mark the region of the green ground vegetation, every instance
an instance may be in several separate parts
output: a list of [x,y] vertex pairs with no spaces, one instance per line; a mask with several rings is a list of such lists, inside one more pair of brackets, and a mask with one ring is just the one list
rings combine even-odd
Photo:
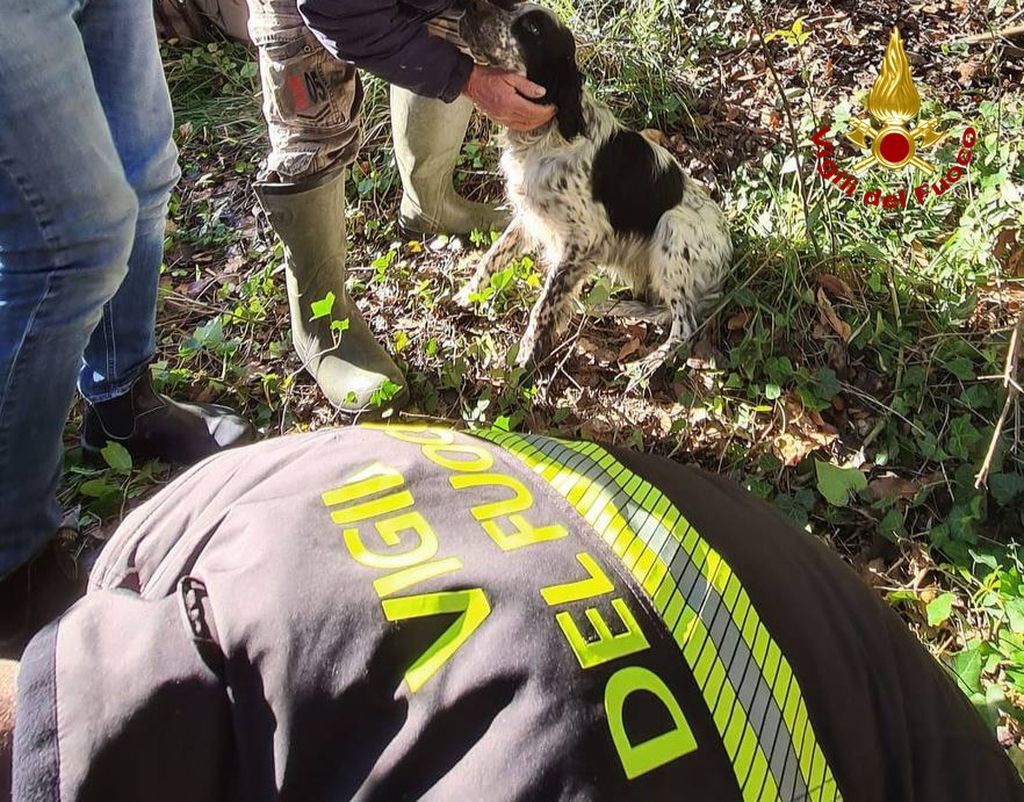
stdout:
[[[664,333],[650,323],[577,316],[552,368],[541,382],[511,366],[541,269],[528,255],[494,278],[466,314],[452,300],[488,237],[408,243],[396,237],[393,222],[400,188],[389,141],[386,87],[369,78],[364,110],[365,144],[348,177],[351,287],[372,327],[407,369],[416,419],[599,438],[650,450],[732,476],[834,548],[898,612],[951,671],[1015,757],[1020,755],[1024,720],[1024,567],[1018,545],[1024,525],[1024,459],[1021,408],[1005,375],[1024,377],[1007,359],[1012,330],[1024,307],[1024,257],[1021,245],[1024,131],[1019,44],[995,35],[1020,17],[1000,2],[943,0],[904,20],[870,4],[838,4],[828,12],[705,0],[682,12],[671,2],[556,1],[577,34],[589,86],[636,128],[657,128],[691,174],[709,186],[728,212],[739,254],[722,298],[676,368],[646,381],[631,375],[630,363],[657,346]],[[252,184],[265,148],[254,55],[242,45],[221,41],[195,46],[168,43],[163,54],[175,104],[184,176],[172,204],[159,314],[160,355],[154,373],[166,392],[240,406],[268,436],[340,423],[290,354],[281,252],[256,205]],[[838,136],[863,110],[892,23],[899,22],[924,104],[921,115],[952,133],[929,157],[945,166],[956,160],[959,134],[969,125],[979,133],[970,170],[952,189],[923,206],[888,212],[848,199],[816,175],[810,134],[826,121]],[[169,479],[162,465],[137,466],[114,448],[105,471],[88,468],[71,452],[63,501],[77,510],[85,533],[102,534],[139,497]],[[497,136],[485,122],[476,120],[462,153],[456,182],[472,198],[498,197]],[[975,486],[1003,408],[1007,409],[985,483]],[[623,290],[600,278],[583,293],[590,304]],[[875,172],[867,177],[898,191],[922,179]],[[856,151],[840,144],[839,157],[852,158]]]

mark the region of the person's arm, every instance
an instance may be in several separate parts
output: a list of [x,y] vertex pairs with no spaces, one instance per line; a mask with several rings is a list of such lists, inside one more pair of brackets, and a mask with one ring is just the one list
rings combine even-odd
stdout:
[[549,121],[555,114],[554,106],[537,104],[534,100],[544,96],[545,90],[521,75],[478,65],[448,41],[430,35],[421,17],[410,15],[393,0],[298,0],[298,8],[308,27],[332,55],[418,94],[451,102],[463,93],[470,98],[482,112],[500,124],[519,130],[531,130]]
[[422,95],[452,102],[464,91],[474,62],[449,42],[429,34],[422,18],[411,14],[393,0],[298,0],[298,9],[307,25],[328,51],[338,58],[350,62],[390,82]]

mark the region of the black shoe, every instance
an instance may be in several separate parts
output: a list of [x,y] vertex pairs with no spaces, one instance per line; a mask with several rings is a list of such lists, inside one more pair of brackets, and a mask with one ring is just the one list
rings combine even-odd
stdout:
[[180,465],[189,465],[223,449],[248,444],[255,439],[255,431],[252,425],[225,406],[176,402],[154,391],[150,374],[147,369],[126,394],[110,400],[93,404],[85,401],[83,418],[82,445],[86,456],[95,459],[109,442],[121,443],[138,462],[153,459]]
[[69,565],[62,565],[58,552],[58,546],[55,542],[49,544],[32,559],[0,582],[0,659],[18,659],[25,646],[38,630],[63,613],[68,607],[86,592],[86,576],[84,571],[78,569],[69,557],[63,561]]

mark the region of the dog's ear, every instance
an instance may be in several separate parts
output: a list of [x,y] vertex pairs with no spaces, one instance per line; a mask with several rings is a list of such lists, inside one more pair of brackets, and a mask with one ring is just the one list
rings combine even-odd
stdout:
[[548,100],[557,106],[556,122],[563,138],[569,141],[580,135],[585,133],[585,121],[583,116],[582,101],[584,77],[577,68],[574,56],[566,59],[560,67],[554,92],[548,92]]

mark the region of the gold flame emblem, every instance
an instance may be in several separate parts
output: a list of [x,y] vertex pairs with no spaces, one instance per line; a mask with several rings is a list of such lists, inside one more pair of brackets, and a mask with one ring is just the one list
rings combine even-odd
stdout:
[[898,28],[893,28],[882,63],[881,72],[871,88],[866,104],[868,112],[882,127],[877,130],[867,120],[854,120],[852,131],[846,135],[848,140],[868,155],[852,166],[853,173],[862,173],[876,164],[895,171],[910,164],[928,174],[936,168],[918,155],[919,150],[931,149],[946,135],[935,130],[936,121],[932,120],[909,127],[909,123],[918,115],[921,103],[920,96],[912,78],[909,64]]

